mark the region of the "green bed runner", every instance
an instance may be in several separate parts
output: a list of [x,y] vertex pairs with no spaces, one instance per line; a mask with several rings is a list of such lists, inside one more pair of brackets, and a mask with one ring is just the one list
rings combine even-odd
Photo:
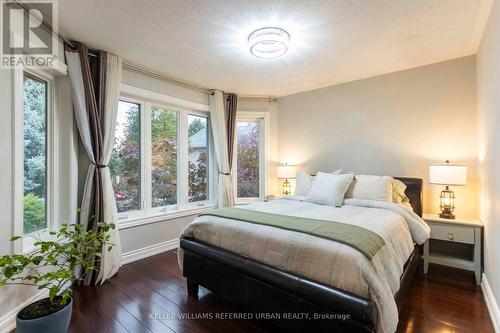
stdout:
[[230,219],[243,221],[256,224],[265,225],[288,230],[309,234],[314,236],[331,240],[347,245],[359,251],[369,259],[371,260],[376,254],[385,244],[384,240],[377,234],[369,230],[359,226],[338,222],[306,218],[276,214],[238,208],[221,208],[219,209],[213,209],[200,214],[200,216],[207,215]]

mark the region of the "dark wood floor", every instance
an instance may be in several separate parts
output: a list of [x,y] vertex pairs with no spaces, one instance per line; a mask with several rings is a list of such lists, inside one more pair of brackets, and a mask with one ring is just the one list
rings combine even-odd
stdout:
[[[231,306],[215,298],[213,294],[201,287],[199,300],[188,297],[185,288],[185,283],[178,266],[176,253],[172,251],[123,266],[117,275],[100,287],[75,288],[73,315],[69,332],[79,333],[86,332],[175,332],[271,332],[268,327],[261,326],[258,322],[245,320],[224,320],[208,318],[211,314],[236,311]],[[400,318],[398,332],[466,332],[483,333],[494,332],[480,288],[474,285],[473,276],[468,272],[435,266],[431,266],[429,276],[418,273],[410,290]],[[206,318],[178,319],[178,313],[200,314]]]

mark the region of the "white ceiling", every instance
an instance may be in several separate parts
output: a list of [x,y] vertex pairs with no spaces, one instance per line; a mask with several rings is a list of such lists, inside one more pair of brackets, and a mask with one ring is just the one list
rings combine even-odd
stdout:
[[[283,1],[259,0],[64,0],[59,2],[59,30],[69,38],[82,41],[93,47],[104,49],[121,56],[130,61],[169,75],[204,86],[242,94],[273,95],[280,96],[474,54],[477,50],[493,0],[289,0]],[[270,60],[256,58],[249,54],[246,38],[253,30],[267,26],[279,26],[291,34],[290,51],[281,58]]]

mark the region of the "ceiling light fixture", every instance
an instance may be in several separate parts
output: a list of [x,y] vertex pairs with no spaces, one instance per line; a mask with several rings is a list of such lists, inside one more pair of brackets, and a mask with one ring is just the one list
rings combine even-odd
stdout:
[[248,37],[248,42],[250,46],[250,53],[258,58],[271,59],[279,57],[285,54],[288,50],[288,45],[290,40],[290,36],[288,32],[280,28],[274,27],[266,27],[253,31]]

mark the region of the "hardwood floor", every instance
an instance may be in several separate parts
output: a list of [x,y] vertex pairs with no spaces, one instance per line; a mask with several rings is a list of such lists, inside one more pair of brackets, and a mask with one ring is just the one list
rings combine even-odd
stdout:
[[[100,287],[75,287],[74,292],[74,302],[73,315],[69,332],[75,333],[90,332],[229,332],[271,332],[272,330],[255,321],[239,319],[224,320],[210,317],[218,313],[236,313],[234,308],[218,299],[204,288],[200,288],[200,296],[198,300],[187,296],[185,283],[178,266],[176,253],[172,251],[123,266],[117,275]],[[429,276],[418,273],[409,292],[401,314],[398,332],[466,332],[483,333],[494,332],[480,288],[474,285],[473,276],[468,272],[435,266],[431,266]],[[178,313],[186,313],[192,316],[187,319],[180,319]]]

